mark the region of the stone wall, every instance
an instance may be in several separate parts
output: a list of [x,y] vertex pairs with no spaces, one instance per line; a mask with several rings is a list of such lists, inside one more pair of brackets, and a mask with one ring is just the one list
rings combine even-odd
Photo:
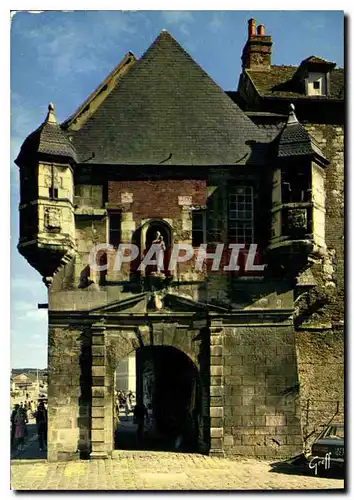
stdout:
[[325,424],[339,411],[334,420],[342,424],[344,419],[344,329],[333,329],[321,331],[302,331],[296,332],[296,343],[301,394],[302,423],[305,441],[308,447],[320,431],[320,426]]
[[49,328],[48,367],[48,460],[53,461],[77,458],[81,456],[87,456],[90,451],[90,407],[91,403],[90,380],[91,361],[90,352],[90,336],[87,331],[79,328],[64,326],[56,326],[51,324]]
[[298,377],[294,334],[291,325],[272,324],[268,326],[260,324],[256,326],[234,326],[224,327],[224,360],[223,369],[225,389],[224,394],[224,449],[226,454],[271,457],[288,457],[302,451],[302,438],[300,424],[300,412],[298,392]]
[[315,268],[316,276],[319,285],[318,289],[323,289],[328,297],[328,302],[321,312],[322,317],[326,316],[326,321],[343,324],[344,316],[344,130],[342,126],[335,126],[323,124],[306,124],[305,127],[316,140],[330,163],[325,172],[326,211],[325,230],[325,238],[328,251],[320,269]]
[[319,425],[327,423],[337,411],[337,400],[339,404],[339,414],[337,418],[343,422],[344,418],[343,408],[344,402],[344,334],[343,330],[344,320],[344,132],[343,127],[320,124],[307,124],[306,128],[318,142],[326,157],[330,160],[330,164],[326,169],[325,185],[326,197],[326,215],[325,238],[328,252],[323,259],[314,263],[312,270],[317,286],[297,300],[297,316],[295,320],[297,328],[296,339],[300,384],[301,390],[302,422],[305,437],[310,436],[306,444],[310,444],[312,439],[319,433]]

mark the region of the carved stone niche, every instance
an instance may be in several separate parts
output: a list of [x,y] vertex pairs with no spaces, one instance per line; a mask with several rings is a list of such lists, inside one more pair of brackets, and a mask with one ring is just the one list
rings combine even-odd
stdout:
[[44,223],[45,229],[49,232],[60,232],[61,227],[60,214],[60,209],[55,207],[46,207],[44,211]]
[[300,231],[302,232],[306,232],[307,226],[307,209],[298,208],[296,209],[292,209],[288,211],[288,229],[292,232],[296,232]]

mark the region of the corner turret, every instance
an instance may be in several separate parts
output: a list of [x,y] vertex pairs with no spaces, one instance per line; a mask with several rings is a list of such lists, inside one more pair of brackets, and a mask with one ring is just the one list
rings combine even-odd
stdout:
[[306,262],[309,256],[314,255],[321,256],[326,252],[325,233],[325,204],[324,169],[329,163],[315,140],[297,119],[294,105],[290,103],[288,121],[274,142],[275,159],[273,173],[272,214],[272,235],[268,249],[278,261],[281,255],[288,257],[293,254],[297,262],[301,262],[301,254]]
[[47,286],[51,284],[54,275],[59,268],[70,260],[75,255],[75,232],[73,198],[73,171],[76,161],[76,154],[74,148],[56,120],[54,113],[54,107],[51,102],[48,107],[48,113],[43,123],[25,139],[15,163],[20,167],[20,236],[18,246],[18,250],[26,259],[42,276]]

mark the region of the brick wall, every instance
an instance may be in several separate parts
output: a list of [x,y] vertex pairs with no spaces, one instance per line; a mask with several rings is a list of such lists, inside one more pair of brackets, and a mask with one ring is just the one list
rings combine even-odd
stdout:
[[[129,211],[133,212],[134,221],[139,225],[142,219],[153,218],[181,218],[181,208],[178,197],[191,196],[193,205],[204,205],[206,202],[206,182],[201,180],[145,180],[143,181],[112,181],[108,183],[108,202],[110,207],[124,208],[129,207]],[[132,204],[122,202],[122,194],[131,192],[133,201]]]

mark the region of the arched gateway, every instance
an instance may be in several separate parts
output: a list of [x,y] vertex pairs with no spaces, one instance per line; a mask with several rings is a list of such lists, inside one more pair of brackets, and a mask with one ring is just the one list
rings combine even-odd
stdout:
[[[130,383],[133,394],[123,412],[119,410],[119,402],[118,394],[126,380],[121,375],[116,383],[117,397],[114,417],[115,447],[118,451],[123,449],[134,450],[177,451],[190,452],[200,451],[203,443],[202,422],[202,401],[200,373],[195,363],[181,350],[171,346],[151,345],[138,348],[126,358],[118,363],[118,367],[127,365],[129,360],[134,361],[135,374],[130,370],[132,379]],[[129,410],[129,403],[142,409],[144,404],[145,418],[144,426],[138,427],[138,423]]]
[[[138,293],[127,301],[115,301],[108,305],[87,311],[50,311],[49,358],[49,417],[48,460],[71,459],[77,457],[86,458],[110,457],[115,447],[113,418],[114,412],[115,371],[118,363],[134,350],[139,353],[158,348],[166,350],[156,358],[160,372],[165,370],[162,360],[170,358],[176,372],[180,371],[190,375],[183,379],[178,377],[170,380],[171,388],[180,405],[187,405],[187,400],[175,394],[178,386],[181,391],[183,383],[191,384],[193,380],[196,386],[187,390],[195,400],[188,403],[196,430],[194,451],[222,453],[221,440],[212,438],[222,425],[212,415],[222,408],[221,390],[218,386],[217,367],[221,368],[222,357],[210,356],[211,349],[216,353],[215,339],[211,348],[212,328],[205,306],[190,299],[180,297],[172,293],[160,297],[162,307],[158,310],[147,307],[153,302],[157,292]],[[160,408],[163,397],[169,399],[165,388],[160,383],[160,391],[165,391],[160,397]],[[160,425],[164,426],[167,422],[162,418]]]

